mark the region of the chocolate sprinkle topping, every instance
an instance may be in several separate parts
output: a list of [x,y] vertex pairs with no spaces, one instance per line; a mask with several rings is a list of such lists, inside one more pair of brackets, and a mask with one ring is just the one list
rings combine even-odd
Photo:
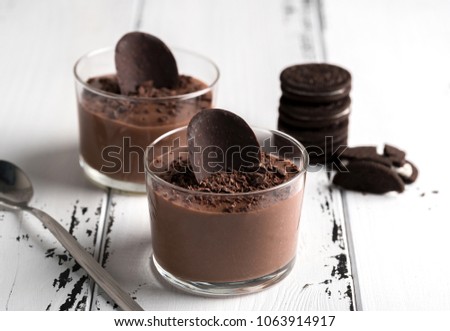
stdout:
[[236,170],[229,172],[219,172],[212,175],[198,183],[192,170],[187,160],[179,159],[173,161],[169,166],[166,172],[164,172],[159,176],[166,181],[180,187],[195,191],[217,193],[241,193],[258,191],[274,187],[286,182],[299,173],[299,169],[295,164],[288,160],[282,160],[263,152],[263,158],[259,167],[256,171],[250,172],[240,172]]
[[[139,85],[138,86],[135,92],[131,92],[125,95],[133,97],[158,98],[167,97],[192,93],[204,89],[205,85],[194,79],[190,76],[180,75],[177,85],[173,88],[157,88],[152,80],[146,81]],[[87,82],[92,87],[109,93],[120,94],[120,89],[118,84],[117,75],[106,75],[97,77],[90,78]]]

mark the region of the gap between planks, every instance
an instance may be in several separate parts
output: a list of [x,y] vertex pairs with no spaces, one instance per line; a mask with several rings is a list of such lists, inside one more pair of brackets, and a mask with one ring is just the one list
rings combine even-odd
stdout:
[[[343,190],[339,189],[337,195],[340,200],[336,203],[341,207],[342,217],[344,221],[343,232],[344,243],[347,247],[349,258],[348,266],[352,277],[353,288],[352,295],[353,306],[356,311],[362,310],[362,305],[359,282],[356,263],[354,246],[350,221],[349,223],[348,203],[346,194]],[[316,32],[314,36],[316,41],[315,45],[319,51],[320,55],[316,57],[316,60],[326,62],[328,59],[327,45],[325,40],[324,31],[326,28],[326,20],[323,9],[323,0],[303,0],[308,3],[313,7],[312,14],[313,28]],[[328,173],[328,177],[332,174]]]
[[136,31],[141,29],[142,21],[142,16],[145,9],[145,0],[135,0],[133,6],[133,14],[131,22],[131,31]]
[[[100,240],[98,240],[94,249],[95,254],[94,257],[101,265],[102,263],[106,248],[105,246],[105,242],[107,235],[107,231],[108,217],[111,206],[112,194],[112,190],[108,188],[107,190],[106,197],[102,204],[102,210],[98,221],[99,227],[98,232],[100,235]],[[132,6],[132,17],[130,25],[130,31],[136,31],[141,29],[142,17],[145,7],[145,0],[134,0]],[[94,306],[98,300],[94,299],[99,295],[99,287],[90,277],[90,296],[86,305],[86,309],[90,311],[98,309]]]
[[[301,18],[304,30],[308,32],[307,40],[303,40],[301,44],[303,54],[305,59],[311,59],[318,62],[325,62],[328,60],[327,55],[327,47],[324,34],[326,27],[326,19],[324,15],[322,0],[300,0],[302,7],[308,14]],[[356,263],[353,239],[349,220],[348,205],[345,192],[341,190],[330,189],[337,193],[336,196],[339,200],[335,203],[335,207],[339,207],[339,211],[344,222],[343,227],[343,234],[344,244],[347,248],[349,257],[348,266],[352,278],[353,288],[352,294],[353,310],[362,310],[362,306],[359,282]],[[331,172],[326,174],[330,176]]]
[[[94,248],[94,257],[98,263],[102,264],[103,257],[105,252],[105,247],[104,243],[106,238],[107,225],[110,206],[110,202],[112,198],[112,190],[108,188],[106,194],[106,198],[102,201],[101,212],[99,216],[98,225],[98,233],[100,236],[99,241],[98,239]],[[98,310],[94,306],[97,301],[95,299],[98,295],[98,286],[92,278],[89,278],[89,283],[90,295],[86,304],[86,310],[92,311],[93,310]]]

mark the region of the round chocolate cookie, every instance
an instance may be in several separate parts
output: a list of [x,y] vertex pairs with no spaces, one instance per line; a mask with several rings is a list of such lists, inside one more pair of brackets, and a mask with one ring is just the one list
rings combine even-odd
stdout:
[[348,132],[348,125],[349,121],[348,118],[341,121],[338,121],[324,127],[319,128],[315,128],[305,129],[290,125],[289,123],[284,122],[282,118],[278,118],[278,129],[291,135],[295,137],[301,141],[313,142],[323,142],[327,136],[331,136],[337,139],[340,137],[347,136]]
[[308,120],[305,117],[304,119],[294,118],[284,113],[280,112],[279,115],[279,121],[286,124],[286,126],[293,127],[297,129],[306,130],[315,130],[329,127],[345,121],[349,122],[348,121],[350,113],[348,112],[339,117],[323,118],[312,119]]
[[306,123],[304,122],[319,123],[316,126],[323,122],[327,122],[331,120],[337,119],[350,114],[350,109],[351,101],[350,96],[334,102],[310,104],[301,103],[293,101],[283,96],[280,99],[279,111],[280,115],[286,118],[285,122],[290,121],[294,126],[298,123]]
[[322,103],[335,101],[344,98],[349,94],[351,87],[351,74],[345,69],[338,66],[325,63],[310,63],[291,66],[283,70],[280,76],[281,88],[285,97],[295,101],[311,102],[313,103],[318,102]]
[[302,143],[305,147],[310,157],[310,163],[314,165],[315,164],[321,164],[328,163],[335,160],[331,157],[337,150],[346,148],[348,139],[347,134],[340,136],[328,136],[320,140],[313,141],[309,141],[305,140],[300,136],[295,133],[296,132],[292,133],[284,131]]
[[315,146],[326,149],[325,148],[329,149],[341,146],[347,147],[347,142],[348,138],[347,134],[342,136],[335,136],[337,137],[330,136],[324,137],[326,138],[322,141],[310,142],[304,142],[304,145],[311,146]]
[[357,161],[363,161],[361,160],[376,162],[380,164],[384,165],[390,168],[392,167],[393,163],[390,158],[378,154],[376,146],[359,146],[355,147],[349,147],[345,149],[341,155],[342,160]]
[[385,156],[390,159],[395,166],[400,167],[404,165],[406,161],[405,159],[406,155],[407,154],[403,151],[391,145],[387,144],[385,144],[384,148],[384,152],[383,150]]
[[405,188],[402,180],[396,172],[390,168],[376,162],[364,160],[359,160],[355,161],[351,161],[347,166],[347,171],[339,172],[334,176],[333,181],[334,184],[340,186],[345,189],[370,193],[383,194],[392,191],[403,192]]
[[346,136],[341,136],[343,137],[338,137],[336,138],[332,137],[328,137],[322,142],[317,142],[313,143],[307,142],[304,144],[308,147],[312,147],[313,146],[321,148],[321,149],[329,151],[334,150],[338,147],[342,147],[345,148],[347,147],[347,143],[348,137]]
[[401,177],[405,184],[411,184],[415,182],[419,174],[418,168],[411,162],[407,160],[405,160],[404,166],[396,168],[396,170],[400,177]]
[[305,146],[305,148],[314,146],[323,149],[326,147],[335,146],[347,146],[347,144],[348,136],[346,135],[334,137],[332,136],[328,136],[322,140],[312,141],[306,141],[298,137],[294,134],[289,134],[295,139],[302,143],[301,144]]

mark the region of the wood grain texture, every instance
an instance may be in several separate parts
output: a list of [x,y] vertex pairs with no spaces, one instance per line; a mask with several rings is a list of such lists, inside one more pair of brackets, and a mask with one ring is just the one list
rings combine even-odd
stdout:
[[[129,28],[133,13],[133,4],[120,1],[96,1],[61,1],[48,0],[39,2],[29,1],[3,1],[0,5],[0,43],[2,47],[0,66],[0,88],[2,92],[0,102],[0,157],[16,163],[28,173],[35,186],[35,194],[32,205],[43,209],[58,220],[93,254],[99,243],[98,223],[106,206],[107,193],[86,181],[78,164],[78,128],[72,68],[76,59],[91,49],[110,44]],[[92,292],[87,276],[39,222],[31,216],[0,209],[0,310],[62,310],[89,309]],[[109,15],[98,15],[108,10]],[[111,12],[111,5],[116,9]]]
[[408,158],[420,168],[420,174],[416,183],[408,187],[402,195],[390,194],[383,196],[365,195],[351,192],[345,193],[346,206],[351,227],[363,309],[368,310],[450,310],[450,262],[448,255],[450,244],[448,237],[450,226],[447,207],[450,196],[448,188],[448,175],[442,171],[449,160],[448,153],[444,152],[448,122],[446,114],[450,108],[450,43],[450,25],[448,19],[450,5],[448,1],[409,1],[406,7],[402,2],[382,1],[373,2],[368,6],[359,1],[348,0],[336,2],[326,0],[325,5],[326,28],[325,33],[329,61],[346,66],[353,73],[353,88],[352,93],[353,107],[350,140],[351,145],[390,143],[406,150]]
[[[151,248],[151,236],[147,202],[145,197],[128,196],[113,191],[109,212],[104,254],[105,266],[137,300],[145,309],[154,310],[353,310],[353,282],[346,244],[342,205],[339,191],[331,189],[326,172],[308,173],[298,250],[298,259],[290,276],[279,284],[260,293],[239,297],[223,299],[202,298],[182,293],[170,287],[159,279],[150,264]],[[308,1],[206,1],[180,1],[171,0],[163,2],[147,1],[139,25],[142,30],[156,35],[169,44],[189,49],[208,56],[218,64],[221,71],[218,102],[217,106],[234,111],[245,118],[252,125],[271,128],[276,128],[278,101],[280,96],[279,75],[283,68],[294,63],[318,60],[323,56],[318,31],[319,20],[315,4]],[[98,310],[107,310],[116,308],[100,290],[95,304]]]

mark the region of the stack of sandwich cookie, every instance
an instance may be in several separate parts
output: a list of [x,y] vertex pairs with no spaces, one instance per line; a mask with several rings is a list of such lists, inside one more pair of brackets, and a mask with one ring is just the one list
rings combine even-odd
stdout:
[[279,107],[278,129],[291,135],[300,141],[307,149],[310,155],[311,163],[323,163],[332,161],[330,158],[339,147],[347,144],[348,129],[351,101],[349,95],[351,88],[351,76],[348,71],[340,67],[324,63],[311,63],[291,66],[283,70],[280,76],[282,94]]

